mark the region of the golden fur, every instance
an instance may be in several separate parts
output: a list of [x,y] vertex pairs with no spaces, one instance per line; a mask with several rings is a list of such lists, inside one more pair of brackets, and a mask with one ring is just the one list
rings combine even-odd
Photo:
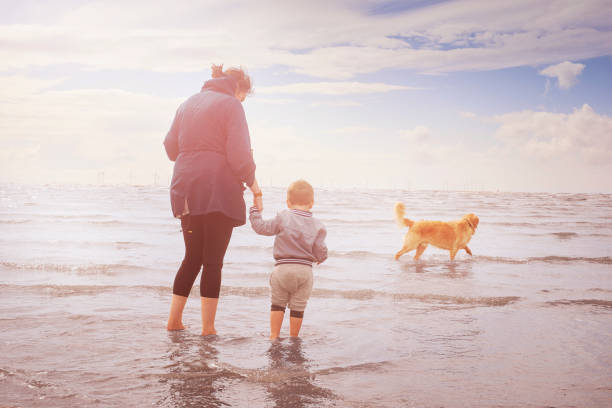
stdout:
[[473,214],[468,214],[464,216],[459,220],[446,222],[421,220],[422,221],[413,221],[404,217],[405,211],[404,203],[398,202],[394,206],[396,222],[401,226],[409,226],[409,231],[405,234],[404,243],[402,249],[396,253],[395,257],[396,261],[403,254],[416,249],[416,253],[413,259],[418,260],[429,244],[450,251],[450,259],[454,260],[455,256],[459,250],[463,249],[470,255],[472,255],[471,251],[467,245],[475,232],[479,222],[479,218]]

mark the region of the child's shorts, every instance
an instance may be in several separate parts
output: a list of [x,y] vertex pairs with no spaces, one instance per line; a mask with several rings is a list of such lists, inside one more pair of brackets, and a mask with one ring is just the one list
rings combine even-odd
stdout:
[[270,277],[271,297],[271,304],[282,307],[289,305],[289,309],[293,311],[304,311],[308,300],[311,294],[313,285],[313,280],[312,267],[307,265],[297,264],[278,264],[274,269]]

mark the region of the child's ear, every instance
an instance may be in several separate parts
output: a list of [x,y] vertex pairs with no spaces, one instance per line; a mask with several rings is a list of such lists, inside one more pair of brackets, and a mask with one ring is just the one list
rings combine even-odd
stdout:
[[287,199],[286,202],[288,208],[291,208],[292,205],[289,199]]

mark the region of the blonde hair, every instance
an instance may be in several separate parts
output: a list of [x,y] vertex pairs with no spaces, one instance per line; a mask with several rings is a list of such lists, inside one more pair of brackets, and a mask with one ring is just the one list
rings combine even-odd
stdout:
[[237,82],[238,90],[247,95],[252,93],[252,85],[250,77],[241,66],[240,68],[231,67],[223,71],[223,64],[217,65],[213,64],[211,68],[212,72],[212,78],[231,77]]
[[309,183],[304,180],[297,180],[290,184],[287,191],[287,198],[292,204],[299,205],[306,205],[311,204],[314,200],[314,192],[313,188]]

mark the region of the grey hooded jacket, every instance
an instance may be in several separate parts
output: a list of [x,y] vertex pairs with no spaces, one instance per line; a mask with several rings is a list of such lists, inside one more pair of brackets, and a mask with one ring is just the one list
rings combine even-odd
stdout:
[[313,217],[311,212],[293,209],[280,211],[272,220],[263,220],[261,214],[256,207],[251,207],[249,218],[254,231],[261,235],[275,236],[273,254],[276,264],[289,263],[305,264],[310,266],[314,263],[321,263],[327,259],[328,251],[325,243],[326,229],[321,221]]

